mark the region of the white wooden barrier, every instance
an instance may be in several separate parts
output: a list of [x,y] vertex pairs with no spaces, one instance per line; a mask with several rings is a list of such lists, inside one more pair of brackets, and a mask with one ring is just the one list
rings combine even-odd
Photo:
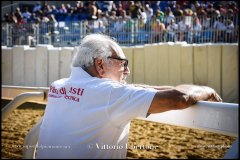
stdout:
[[239,119],[238,111],[239,109],[238,104],[230,103],[211,102],[203,101],[199,101],[198,103],[186,109],[180,110],[174,110],[156,114],[152,114],[148,116],[145,120],[147,120],[174,125],[204,130],[213,132],[218,133],[220,133],[232,136],[238,136],[238,122],[239,124],[238,117]]

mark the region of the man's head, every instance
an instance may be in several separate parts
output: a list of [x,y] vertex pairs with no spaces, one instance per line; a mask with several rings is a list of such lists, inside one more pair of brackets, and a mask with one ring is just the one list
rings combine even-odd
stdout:
[[75,53],[72,64],[73,67],[81,67],[91,75],[95,77],[104,78],[108,78],[117,81],[126,83],[125,82],[126,77],[130,74],[129,68],[127,66],[128,62],[120,46],[112,39],[108,36],[100,34],[91,34],[84,37],[84,38],[79,46],[74,49]]

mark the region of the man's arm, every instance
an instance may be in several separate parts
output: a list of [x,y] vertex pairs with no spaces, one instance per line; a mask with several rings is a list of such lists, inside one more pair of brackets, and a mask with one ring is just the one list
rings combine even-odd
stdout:
[[218,94],[211,88],[206,86],[186,85],[180,85],[175,87],[158,91],[155,95],[148,111],[148,113],[158,113],[167,111],[171,110],[184,109],[194,104],[198,101],[212,101],[221,102],[222,100]]
[[152,88],[158,90],[163,90],[176,88],[172,86],[153,86],[142,84],[130,84],[136,87],[148,88]]

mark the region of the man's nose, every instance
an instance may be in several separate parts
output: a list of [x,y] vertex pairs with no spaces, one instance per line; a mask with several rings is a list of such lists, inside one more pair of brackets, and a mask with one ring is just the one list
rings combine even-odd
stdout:
[[125,68],[124,67],[124,72],[122,72],[126,75],[130,75],[130,71],[129,67]]

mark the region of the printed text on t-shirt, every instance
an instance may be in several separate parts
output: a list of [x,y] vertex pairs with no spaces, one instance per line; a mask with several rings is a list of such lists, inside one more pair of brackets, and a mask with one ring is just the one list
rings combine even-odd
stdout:
[[[61,98],[63,95],[65,99],[70,100],[76,101],[79,102],[79,98],[81,98],[78,96],[83,96],[84,90],[83,88],[70,87],[70,89],[67,88],[66,90],[66,87],[63,87],[59,88],[59,89],[53,86],[50,86],[50,88],[49,93],[50,91],[49,95],[48,93],[49,97],[56,98]],[[55,95],[56,94],[58,95]]]

